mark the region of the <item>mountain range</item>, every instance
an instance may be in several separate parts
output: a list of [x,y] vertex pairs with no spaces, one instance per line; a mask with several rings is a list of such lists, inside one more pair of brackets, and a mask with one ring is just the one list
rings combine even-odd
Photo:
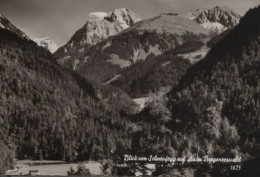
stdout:
[[88,48],[106,39],[110,36],[113,36],[137,22],[141,20],[141,18],[131,11],[125,8],[120,9],[116,9],[113,11],[108,13],[104,12],[93,12],[89,14],[86,24],[75,33],[71,38],[68,43],[59,49],[56,54],[63,57],[70,54],[72,52],[76,52],[80,53],[85,51]]
[[[260,7],[249,10],[243,18],[226,7],[216,7],[205,11],[198,10],[185,16],[174,13],[164,13],[150,19],[143,20],[128,9],[118,9],[109,13],[99,12],[91,13],[85,25],[75,33],[68,43],[53,54],[47,51],[46,47],[51,44],[50,39],[42,39],[37,45],[4,17],[0,18],[0,126],[0,162],[5,162],[0,168],[0,174],[13,167],[15,155],[17,159],[38,159],[76,161],[108,159],[112,157],[116,164],[123,163],[122,156],[127,153],[145,157],[153,154],[164,157],[189,156],[203,157],[204,156],[232,158],[241,156],[245,164],[249,158],[259,160],[260,140],[260,77],[259,73],[260,39]],[[201,165],[188,164],[184,166],[170,167],[158,166],[153,175],[170,174],[180,176],[203,176],[251,176],[246,164],[240,171],[230,171],[230,167],[219,164]],[[115,175],[134,175],[133,169],[124,168],[121,172],[116,166]],[[147,99],[149,103],[139,109],[133,98]]]
[[[78,50],[73,50],[65,53],[64,47],[62,47],[54,54],[58,57],[58,62],[64,66],[72,69],[84,75],[87,75],[102,82],[108,81],[119,75],[122,69],[130,66],[138,61],[143,60],[152,55],[157,56],[187,42],[191,38],[196,37],[205,44],[212,36],[211,32],[217,30],[204,24],[217,24],[218,27],[222,26],[216,31],[220,32],[233,27],[238,23],[240,16],[235,13],[226,7],[215,7],[215,8],[204,11],[199,10],[184,17],[181,15],[174,13],[164,13],[156,17],[138,22],[140,18],[133,18],[137,15],[130,15],[131,19],[135,19],[132,24],[128,24],[128,28],[120,32],[120,31],[115,32],[112,36],[107,39],[108,35],[104,34],[103,30],[98,30],[100,33],[96,36],[107,36],[94,42],[94,47],[92,43],[87,41],[87,47],[82,47]],[[91,28],[87,28],[89,21],[88,21],[85,26],[78,31],[65,46],[75,46],[73,48],[84,45],[82,41],[84,35],[92,34],[96,31]],[[91,19],[94,19],[95,24],[102,22],[107,28],[107,13],[90,13]],[[197,61],[196,56],[205,56],[205,51],[210,50],[206,47],[197,53],[192,54],[193,59]],[[123,9],[119,9],[114,11],[117,14],[121,14],[126,11],[131,14],[129,10]],[[189,58],[189,54],[187,54],[184,58]],[[106,72],[108,69],[109,73]],[[186,19],[191,19],[191,21]]]
[[[235,13],[226,7],[217,7],[204,11],[198,10],[194,13],[191,13],[187,16],[180,15],[175,13],[163,13],[153,18],[140,21],[136,20],[124,30],[116,32],[111,36],[95,42],[95,45],[89,44],[79,50],[74,50],[61,54],[64,48],[62,46],[55,54],[60,64],[94,80],[116,86],[122,89],[133,98],[144,97],[151,93],[158,91],[162,87],[166,87],[171,86],[178,82],[179,77],[175,73],[182,73],[180,72],[175,72],[177,68],[173,69],[173,63],[175,63],[175,59],[171,62],[173,58],[183,58],[193,63],[198,61],[204,57],[210,48],[206,43],[217,34],[212,34],[212,31],[216,32],[216,30],[204,25],[204,22],[218,24],[224,26],[218,32],[233,28],[238,23],[240,16]],[[87,32],[81,29],[86,29],[86,25],[77,32],[65,46],[72,45],[71,41],[75,41],[72,43],[82,44],[82,36],[93,33],[93,28],[88,28]],[[94,19],[95,23],[102,21],[106,21],[107,13],[90,13],[91,19]],[[125,9],[120,9],[113,11],[116,12],[132,12]],[[149,74],[151,69],[158,74],[156,78],[151,76],[155,74]],[[184,64],[186,67],[182,69],[184,73],[189,65]],[[163,59],[170,54],[171,58]],[[97,31],[101,31],[100,35],[104,33],[101,29]],[[142,80],[148,80],[148,82],[142,82]],[[169,54],[164,55],[165,51]],[[172,74],[169,73],[170,70],[172,70]],[[181,61],[180,65],[184,65]],[[146,60],[147,58],[152,60]]]
[[240,15],[233,11],[228,7],[224,6],[215,6],[217,7],[204,11],[199,9],[197,10],[193,13],[188,13],[188,15],[186,15],[186,17],[194,21],[203,26],[203,27],[218,33],[220,33],[226,30],[234,27],[238,24],[241,17]]
[[[139,61],[145,60],[150,56],[157,56],[161,54],[185,43],[192,39],[201,40],[210,34],[208,31],[196,23],[176,14],[162,14],[152,19],[142,21],[135,24],[129,28],[114,36],[113,36],[94,46],[91,49],[81,53],[75,53],[72,55],[67,56],[61,60],[71,61],[70,67],[82,74],[92,77],[96,80],[103,82],[110,79],[115,75],[119,74],[120,71]],[[109,70],[109,73],[105,72]]]

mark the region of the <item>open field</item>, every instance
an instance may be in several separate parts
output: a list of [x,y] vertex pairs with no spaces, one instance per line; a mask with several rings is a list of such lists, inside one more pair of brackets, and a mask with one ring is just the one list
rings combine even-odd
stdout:
[[[21,161],[17,161],[16,169],[7,171],[5,175],[28,175],[30,169],[31,170],[38,170],[40,175],[53,176],[65,176],[67,175],[67,171],[69,171],[71,167],[75,170],[77,170],[77,167],[79,163],[73,163],[69,164],[65,162],[61,161],[35,161],[27,160],[23,160]],[[91,161],[90,162],[86,162],[86,167],[90,169],[91,174],[97,175],[101,174],[100,163]]]
[[138,98],[133,99],[133,101],[139,105],[139,109],[141,110],[150,103],[157,100],[162,100],[164,95],[169,92],[172,88],[171,86],[166,86],[168,87],[161,87],[158,91],[154,93],[150,93],[150,94],[146,96],[148,97]]
[[207,42],[211,39],[207,38],[202,41],[205,43],[203,47],[200,49],[196,51],[189,53],[184,54],[180,54],[177,56],[183,57],[185,59],[191,60],[189,61],[193,64],[201,60],[206,56],[210,49],[207,45]]

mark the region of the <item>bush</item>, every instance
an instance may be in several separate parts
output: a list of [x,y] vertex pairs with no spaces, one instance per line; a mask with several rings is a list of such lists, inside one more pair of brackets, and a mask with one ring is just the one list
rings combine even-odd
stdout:
[[84,164],[79,164],[78,166],[78,170],[76,171],[71,167],[69,171],[67,173],[68,176],[92,176],[89,169],[87,168],[86,167]]

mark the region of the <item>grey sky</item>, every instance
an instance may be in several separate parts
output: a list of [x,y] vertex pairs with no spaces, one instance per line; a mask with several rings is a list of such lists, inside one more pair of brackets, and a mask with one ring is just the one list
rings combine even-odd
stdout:
[[260,4],[260,0],[0,0],[0,12],[4,15],[15,25],[21,29],[32,38],[38,38],[47,36],[51,38],[59,45],[64,45],[74,33],[74,32],[85,24],[87,14],[91,12],[102,11],[108,12],[114,9],[124,7],[131,10],[143,18],[149,18],[164,12],[176,12],[184,14],[188,12],[191,12],[197,9],[205,9],[212,8],[218,5],[220,6],[225,5],[229,7],[233,10],[242,15],[250,8]]

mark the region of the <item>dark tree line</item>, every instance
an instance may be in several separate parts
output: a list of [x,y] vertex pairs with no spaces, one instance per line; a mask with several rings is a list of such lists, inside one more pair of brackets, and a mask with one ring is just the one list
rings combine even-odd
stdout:
[[[220,40],[208,54],[204,60],[189,68],[187,72],[182,78],[178,86],[174,88],[168,96],[170,100],[168,106],[171,111],[173,121],[172,128],[174,135],[183,134],[183,136],[178,138],[177,142],[185,142],[178,148],[178,152],[184,154],[199,154],[199,156],[207,155],[231,157],[240,156],[245,159],[252,158],[259,158],[260,104],[260,77],[259,73],[260,63],[260,42],[259,38],[260,30],[260,24],[257,20],[260,16],[260,6],[249,11],[241,20],[240,24],[229,32],[227,36]],[[225,175],[229,175],[229,171],[216,170],[214,174]]]
[[178,82],[183,75],[186,71],[191,65],[189,61],[177,56],[179,54],[183,54],[193,52],[201,48],[205,44],[200,41],[190,41],[187,38],[187,42],[179,46],[156,57],[152,55],[148,57],[145,61],[140,61],[133,65],[123,70],[120,77],[110,84],[113,85],[123,90],[129,95],[134,98],[142,97],[146,96],[150,93],[153,93],[157,91],[162,87],[173,86],[177,86]]
[[[69,72],[65,69],[60,67],[50,53],[39,47],[33,42],[18,37],[14,34],[6,30],[0,29],[0,115],[1,137],[3,141],[0,146],[1,150],[1,163],[6,165],[0,169],[3,171],[10,168],[14,156],[19,159],[51,159],[72,161],[93,159],[98,160],[104,158],[111,157],[113,152],[117,149],[116,143],[121,144],[125,147],[130,147],[132,130],[130,129],[131,123],[126,116],[135,106],[130,99],[125,94],[111,86],[102,88],[102,85],[94,84],[77,74]],[[108,90],[112,90],[111,97],[113,97],[108,99]],[[15,148],[9,148],[12,143]],[[9,162],[11,163],[2,163],[2,161]]]

